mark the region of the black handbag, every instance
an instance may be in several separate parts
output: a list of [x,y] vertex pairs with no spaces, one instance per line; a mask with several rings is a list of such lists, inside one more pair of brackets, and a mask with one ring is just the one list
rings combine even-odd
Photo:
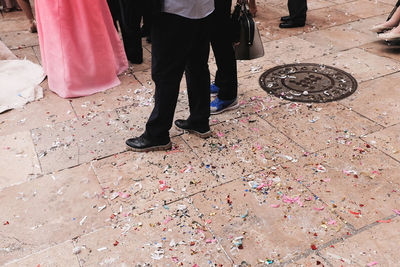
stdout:
[[265,56],[264,55],[264,50],[262,40],[255,22],[246,3],[236,5],[231,17],[233,24],[235,28],[234,32],[235,40],[241,42],[235,48],[235,54],[237,60],[249,60]]

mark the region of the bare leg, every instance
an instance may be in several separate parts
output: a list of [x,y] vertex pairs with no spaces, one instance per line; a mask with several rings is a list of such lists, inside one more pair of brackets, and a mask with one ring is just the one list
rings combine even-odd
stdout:
[[255,17],[257,12],[257,8],[255,0],[248,0],[249,2],[249,6],[250,12],[253,16],[254,17]]
[[29,21],[30,21],[30,31],[32,32],[36,32],[37,30],[36,26],[36,22],[35,22],[33,14],[31,5],[30,4],[29,0],[17,0],[18,3],[20,7],[21,7]]
[[390,20],[384,23],[383,26],[388,27],[395,27],[399,25],[400,19],[400,8],[397,8],[397,9],[393,15]]

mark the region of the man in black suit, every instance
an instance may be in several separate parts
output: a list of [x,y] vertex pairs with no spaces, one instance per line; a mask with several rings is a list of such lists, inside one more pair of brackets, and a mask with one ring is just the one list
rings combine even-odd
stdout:
[[279,26],[281,28],[289,28],[302,27],[305,25],[307,8],[307,0],[288,0],[288,2],[289,16],[287,16],[281,17],[281,21],[282,21]]

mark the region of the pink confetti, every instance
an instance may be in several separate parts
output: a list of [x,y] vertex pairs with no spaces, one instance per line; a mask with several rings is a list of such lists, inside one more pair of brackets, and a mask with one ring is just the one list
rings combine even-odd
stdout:
[[271,204],[270,206],[273,208],[277,208],[280,207],[280,204]]
[[169,216],[168,216],[163,223],[165,225],[173,219]]
[[297,200],[296,203],[301,207],[303,207],[303,202],[299,200]]
[[257,190],[259,190],[263,189],[266,185],[267,184],[263,183],[257,187]]
[[337,224],[336,220],[331,219],[328,223],[328,225],[336,225]]
[[207,238],[206,243],[214,243],[218,240],[214,239],[208,239]]
[[400,210],[392,209],[394,210],[392,211],[398,215],[400,215]]
[[126,199],[130,198],[131,195],[128,193],[121,193],[120,191],[119,195],[121,198]]
[[222,132],[218,132],[217,135],[219,137],[223,137],[224,135]]
[[300,196],[298,196],[294,198],[290,198],[285,195],[284,195],[282,200],[283,202],[292,204],[297,202],[299,200]]
[[206,222],[207,224],[211,224],[212,222],[211,218],[210,220],[209,218]]
[[323,206],[319,208],[317,207],[313,207],[313,209],[317,211],[321,211],[324,210],[325,207]]
[[374,261],[375,262],[371,262],[366,265],[368,266],[373,266],[378,264],[378,262]]

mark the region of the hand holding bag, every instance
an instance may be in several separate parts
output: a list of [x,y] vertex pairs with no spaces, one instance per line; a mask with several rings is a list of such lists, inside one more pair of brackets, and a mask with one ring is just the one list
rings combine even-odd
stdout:
[[249,60],[265,56],[264,55],[264,50],[262,41],[257,27],[248,8],[246,3],[242,2],[237,4],[232,15],[231,19],[234,26],[236,30],[236,40],[239,39],[240,44],[235,47],[235,54],[237,60]]

